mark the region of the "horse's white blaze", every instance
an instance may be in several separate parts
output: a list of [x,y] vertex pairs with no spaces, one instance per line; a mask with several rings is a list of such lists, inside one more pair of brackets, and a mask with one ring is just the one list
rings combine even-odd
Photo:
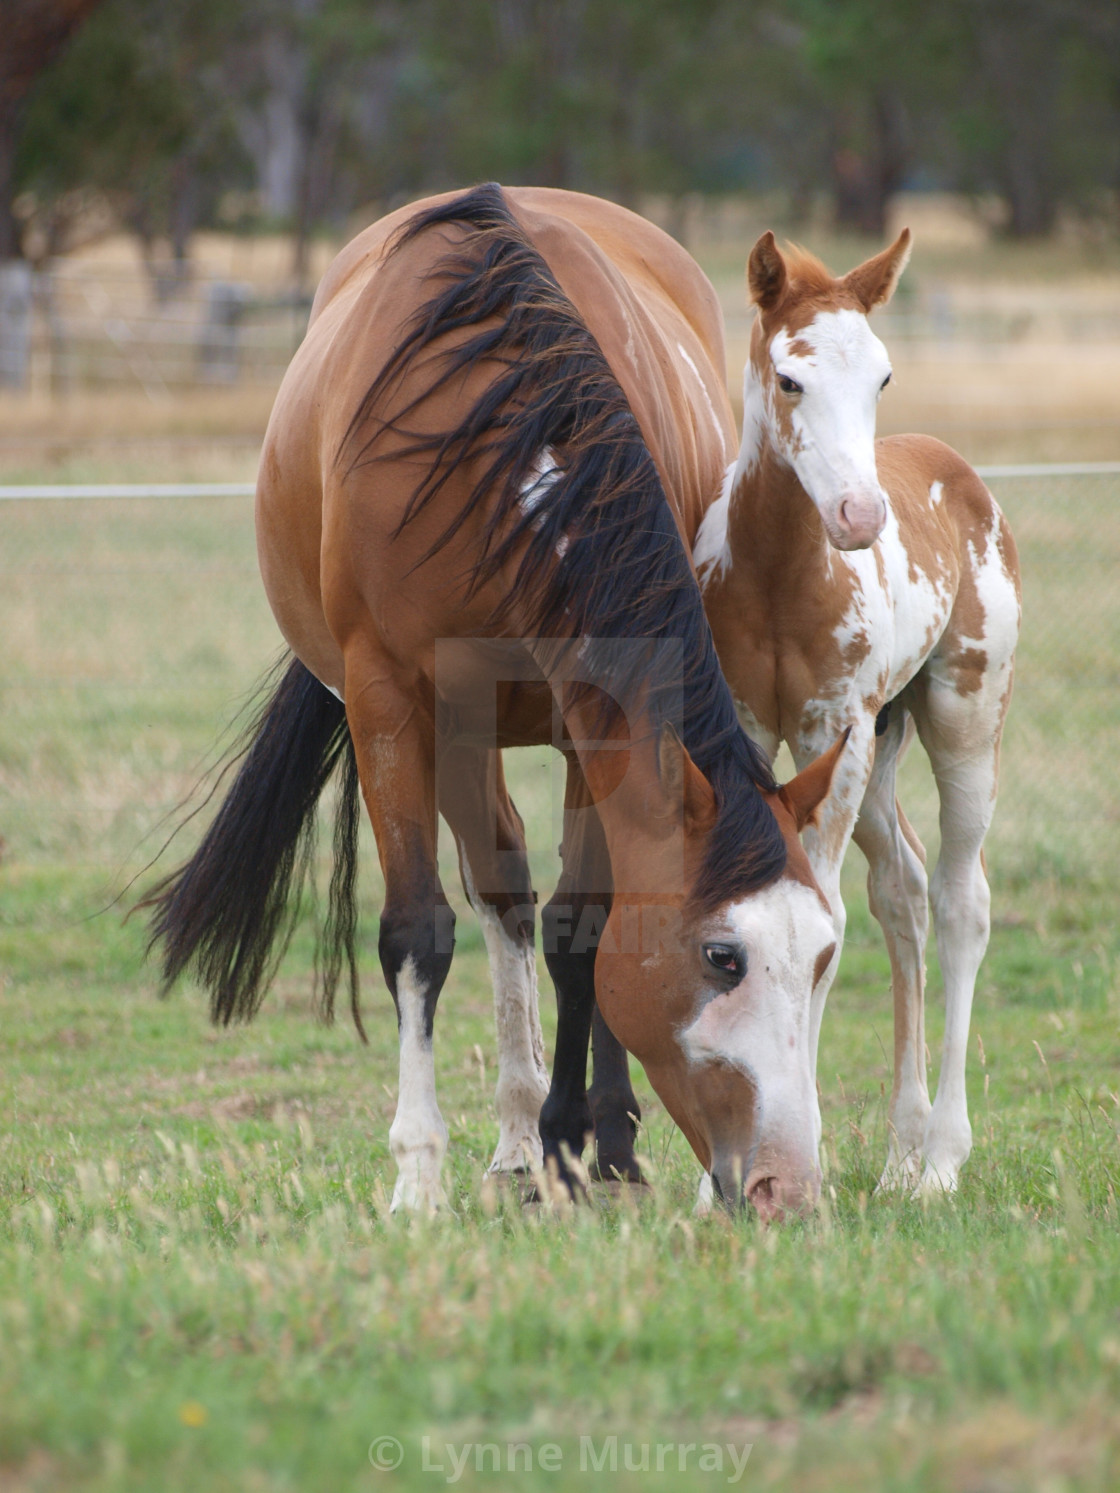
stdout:
[[808,326],[793,336],[783,327],[771,340],[769,353],[776,374],[793,379],[804,391],[779,408],[779,401],[788,400],[775,385],[767,384],[769,434],[818,509],[834,544],[844,539],[840,513],[845,502],[861,512],[888,501],[879,482],[874,451],[876,407],[883,382],[891,370],[885,347],[870,329],[863,313],[847,309],[818,313]]
[[814,1166],[820,1115],[809,1052],[810,1008],[805,996],[812,988],[815,961],[833,941],[833,927],[815,890],[785,878],[726,910],[705,934],[712,939],[728,938],[741,944],[747,955],[747,974],[735,989],[709,998],[689,1025],[680,1031],[681,1045],[689,1061],[700,1068],[713,1061],[729,1065],[748,1075],[755,1086],[757,1111],[755,1164],[798,1169]]
[[432,1043],[425,1030],[425,988],[418,978],[413,959],[409,956],[396,977],[397,1003],[399,1014],[399,1080],[397,1110],[389,1132],[390,1150],[399,1168],[391,1204],[391,1211],[434,1211],[445,1202],[441,1179],[442,1164],[448,1146],[448,1131],[437,1104]]
[[931,505],[935,507],[942,501],[943,495],[943,484],[939,479],[930,484],[929,493]]
[[478,916],[487,948],[494,998],[498,1053],[498,1080],[494,1098],[499,1122],[499,1139],[489,1171],[504,1172],[538,1168],[543,1160],[538,1118],[549,1088],[539,1019],[536,963],[532,944],[509,935],[496,910],[478,896],[464,857],[463,876],[469,899]]
[[726,469],[719,497],[706,512],[696,536],[693,552],[693,562],[702,587],[710,580],[719,575],[730,562],[731,558],[728,535],[730,501],[737,470],[736,463],[731,463]]
[[720,446],[725,448],[726,444],[723,427],[719,420],[709,391],[694,361],[678,340],[677,344],[677,351],[692,373],[700,390],[717,442]]

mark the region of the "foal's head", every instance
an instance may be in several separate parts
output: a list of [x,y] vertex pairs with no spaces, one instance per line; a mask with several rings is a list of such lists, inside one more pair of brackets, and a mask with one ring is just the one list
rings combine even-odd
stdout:
[[887,499],[877,477],[874,443],[877,401],[892,376],[886,349],[867,324],[868,312],[889,300],[910,254],[910,232],[905,228],[891,247],[837,279],[814,257],[798,249],[786,257],[769,231],[754,246],[747,265],[748,292],[758,308],[745,379],[745,450],[752,432],[761,446],[763,437],[795,473],[818,510],[831,544],[841,550],[863,549],[875,542],[887,518]]
[[819,1196],[819,1110],[810,1054],[811,995],[836,950],[833,923],[797,837],[828,792],[843,740],[784,787],[764,795],[786,843],[785,870],[759,887],[734,889],[734,867],[728,867],[729,891],[703,887],[701,868],[709,861],[717,809],[711,786],[672,730],[663,730],[656,764],[632,763],[631,772],[646,779],[642,793],[647,828],[630,867],[624,847],[612,852],[617,884],[650,888],[642,894],[616,895],[595,965],[596,995],[603,1015],[618,1038],[642,1063],[649,1079],[729,1208],[748,1200],[765,1220],[810,1212]]

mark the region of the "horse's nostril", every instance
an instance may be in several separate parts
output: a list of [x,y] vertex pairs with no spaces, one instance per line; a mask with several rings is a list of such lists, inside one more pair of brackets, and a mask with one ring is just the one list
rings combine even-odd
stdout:
[[777,1206],[775,1197],[776,1179],[772,1177],[764,1177],[753,1183],[749,1190],[748,1197],[751,1203],[762,1216],[769,1216]]

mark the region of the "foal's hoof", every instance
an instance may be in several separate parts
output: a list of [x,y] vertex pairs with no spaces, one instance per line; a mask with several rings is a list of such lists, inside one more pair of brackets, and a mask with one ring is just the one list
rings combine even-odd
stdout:
[[902,1157],[890,1155],[876,1186],[876,1192],[891,1192],[913,1194],[918,1188],[922,1172],[923,1159],[920,1150],[915,1150]]

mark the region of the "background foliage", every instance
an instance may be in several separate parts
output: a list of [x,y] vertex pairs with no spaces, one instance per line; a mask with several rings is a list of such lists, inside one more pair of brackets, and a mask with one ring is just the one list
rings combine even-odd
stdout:
[[[25,253],[38,257],[65,243],[96,191],[148,244],[163,235],[182,259],[194,228],[218,223],[292,228],[297,279],[306,271],[307,239],[320,224],[338,228],[353,210],[484,177],[590,190],[632,203],[642,194],[782,189],[795,213],[826,192],[836,223],[878,235],[890,195],[902,186],[936,186],[983,195],[1004,231],[1020,238],[1047,233],[1063,213],[1114,228],[1120,164],[1120,11],[1104,0],[842,0],[329,0],[101,0],[61,53],[54,49],[20,107],[11,186]],[[65,0],[19,0],[24,9],[58,10]]]

